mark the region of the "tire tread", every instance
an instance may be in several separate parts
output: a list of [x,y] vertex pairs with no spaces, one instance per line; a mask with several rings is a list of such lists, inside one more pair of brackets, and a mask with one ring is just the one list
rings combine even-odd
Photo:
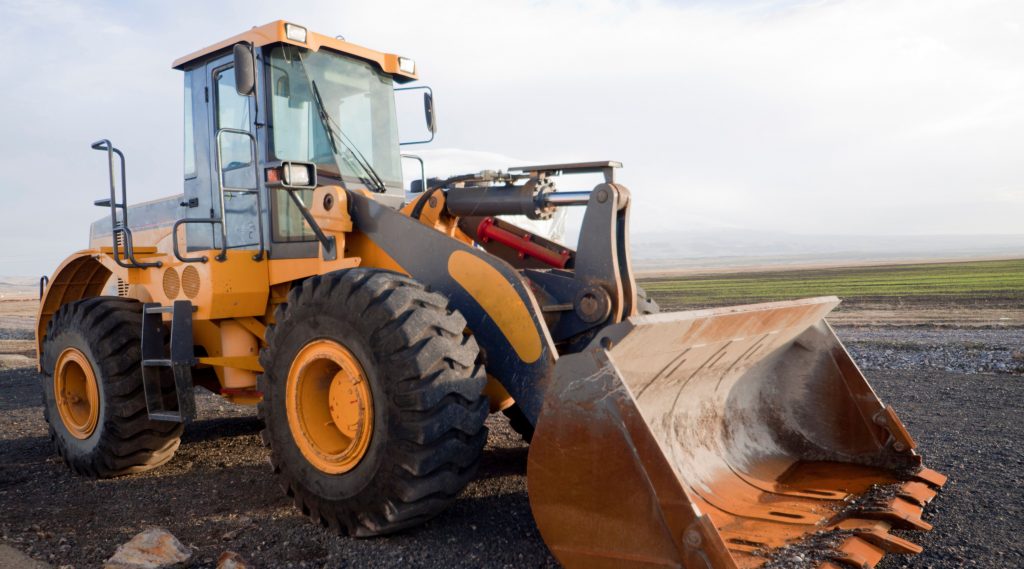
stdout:
[[[286,303],[280,305],[266,336],[268,347],[261,351],[260,360],[265,372],[259,379],[259,388],[265,395],[257,410],[266,427],[261,439],[271,447],[271,464],[285,493],[293,498],[298,508],[324,527],[359,538],[395,532],[427,521],[450,505],[475,474],[488,433],[484,423],[489,408],[482,392],[486,379],[475,340],[465,333],[465,318],[447,308],[447,299],[406,276],[382,270],[359,268],[312,277],[293,287]],[[275,425],[269,410],[276,405],[274,383],[287,379],[273,376],[277,339],[284,330],[293,328],[309,307],[344,312],[372,349],[386,392],[373,397],[384,397],[389,410],[389,436],[379,471],[363,491],[347,500],[331,500],[317,495],[302,478],[302,469],[288,463],[275,443],[288,425]]]
[[[164,464],[173,456],[179,445],[183,426],[177,423],[150,421],[147,413],[141,373],[141,339],[142,305],[135,300],[116,297],[94,297],[66,304],[60,307],[49,323],[42,350],[42,390],[44,406],[44,418],[47,422],[51,440],[55,442],[58,452],[75,472],[89,477],[105,478],[145,471]],[[53,372],[58,354],[58,344],[64,334],[73,334],[86,339],[87,346],[75,346],[92,354],[96,361],[91,361],[97,381],[101,383],[101,422],[96,426],[98,439],[89,452],[71,452],[67,445],[75,443],[59,432],[54,423],[60,417],[52,407]]]

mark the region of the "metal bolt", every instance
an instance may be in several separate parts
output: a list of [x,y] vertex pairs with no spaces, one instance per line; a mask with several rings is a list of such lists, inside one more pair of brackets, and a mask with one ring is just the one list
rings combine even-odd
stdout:
[[330,211],[334,204],[334,198],[332,194],[325,194],[323,201],[323,206],[326,211]]
[[581,311],[585,314],[589,315],[594,313],[599,309],[599,304],[596,298],[592,294],[587,294],[581,298],[579,305]]
[[437,206],[437,201],[436,197],[430,197],[428,201],[429,206],[433,208]]
[[897,441],[898,442],[894,442],[893,447],[895,451],[901,452],[905,450],[906,450],[906,446],[904,443]]
[[691,547],[696,547],[700,546],[702,540],[699,532],[695,530],[691,529],[686,531],[684,535],[684,540],[685,544]]
[[609,198],[608,192],[605,188],[598,191],[596,198],[599,203],[605,203]]

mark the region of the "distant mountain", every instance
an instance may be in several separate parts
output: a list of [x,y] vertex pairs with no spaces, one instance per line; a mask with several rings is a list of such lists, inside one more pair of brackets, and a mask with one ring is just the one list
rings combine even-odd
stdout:
[[635,263],[639,270],[705,267],[738,267],[754,265],[794,265],[832,263],[891,262],[917,260],[968,259],[994,257],[1024,257],[1024,235],[914,235],[864,236],[842,235],[802,235],[771,232],[724,229],[706,231],[643,233],[631,235],[631,246]]
[[39,281],[39,277],[4,276],[0,276],[0,299],[11,298],[22,298],[28,295],[38,294]]
[[19,290],[28,287],[39,287],[39,276],[0,276],[0,291],[7,289],[15,289]]

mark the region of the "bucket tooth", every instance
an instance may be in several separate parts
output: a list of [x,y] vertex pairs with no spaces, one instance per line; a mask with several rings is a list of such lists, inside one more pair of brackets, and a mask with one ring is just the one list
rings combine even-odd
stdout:
[[945,477],[921,466],[915,443],[891,407],[881,402],[823,317],[839,302],[829,297],[795,301],[633,317],[602,330],[584,351],[561,356],[548,384],[528,458],[529,496],[537,526],[555,557],[566,567],[704,567],[711,569],[760,567],[777,555],[824,550],[827,567],[874,567],[886,552],[915,553],[921,548],[890,533],[890,528],[931,529],[920,515]]
[[903,484],[900,488],[898,495],[899,497],[923,507],[929,503],[937,494],[937,490],[933,489],[925,483],[914,481],[910,481]]
[[948,479],[946,476],[932,469],[926,467],[921,469],[913,475],[913,479],[924,482],[936,489],[938,489],[944,486]]
[[888,553],[911,554],[921,553],[922,547],[910,541],[896,536],[891,533],[892,525],[885,521],[853,518],[848,518],[835,525],[835,529],[851,531],[859,537],[883,549]]
[[921,518],[924,508],[898,496],[893,498],[884,506],[869,506],[853,511],[853,515],[870,519],[881,519],[889,522],[899,529],[910,529],[922,531],[930,531],[933,526]]
[[833,560],[842,565],[859,569],[866,569],[875,567],[881,560],[884,556],[885,550],[859,537],[853,536],[844,541],[833,555]]
[[923,551],[922,547],[908,540],[896,536],[884,530],[869,530],[857,532],[858,537],[867,541],[889,553],[906,554],[916,554]]

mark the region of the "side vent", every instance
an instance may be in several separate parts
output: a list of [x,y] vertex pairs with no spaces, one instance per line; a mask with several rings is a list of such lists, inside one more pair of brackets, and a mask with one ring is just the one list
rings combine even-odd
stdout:
[[181,276],[181,285],[185,296],[189,299],[195,299],[199,292],[201,283],[199,272],[194,265],[188,265],[183,270]]
[[172,300],[176,298],[180,292],[181,284],[178,274],[174,267],[169,267],[164,270],[162,282],[164,295],[169,299]]

